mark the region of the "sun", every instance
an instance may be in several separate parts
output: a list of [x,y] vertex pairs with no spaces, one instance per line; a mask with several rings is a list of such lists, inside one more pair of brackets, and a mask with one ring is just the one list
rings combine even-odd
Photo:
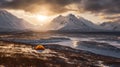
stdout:
[[43,15],[38,15],[36,16],[37,20],[38,20],[42,22],[44,22],[48,20],[48,17]]

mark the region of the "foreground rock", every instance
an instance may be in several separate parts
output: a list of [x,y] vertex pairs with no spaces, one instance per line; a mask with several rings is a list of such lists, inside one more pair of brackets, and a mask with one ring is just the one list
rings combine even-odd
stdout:
[[107,66],[116,67],[120,67],[120,60],[119,58],[115,58],[104,56],[99,55],[95,54],[85,51],[79,50],[64,46],[56,45],[45,45],[46,49],[42,51],[37,51],[33,49],[34,45],[22,44],[6,42],[0,41],[0,67],[103,67]]

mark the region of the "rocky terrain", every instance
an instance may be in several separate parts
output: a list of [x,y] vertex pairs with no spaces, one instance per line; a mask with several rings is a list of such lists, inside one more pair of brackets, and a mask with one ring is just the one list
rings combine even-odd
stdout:
[[120,67],[120,60],[119,58],[115,58],[99,55],[95,54],[85,51],[74,49],[66,46],[62,46],[55,44],[48,44],[43,46],[46,48],[46,49],[42,51],[36,50],[34,50],[35,45],[24,44],[16,43],[1,41],[0,42],[0,67]]

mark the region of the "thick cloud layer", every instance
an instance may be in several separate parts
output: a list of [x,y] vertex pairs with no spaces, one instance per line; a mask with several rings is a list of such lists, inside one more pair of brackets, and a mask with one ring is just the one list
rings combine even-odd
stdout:
[[0,6],[1,8],[14,9],[20,9],[31,12],[35,12],[40,9],[41,9],[41,5],[42,7],[42,8],[46,9],[50,9],[48,10],[51,11],[53,13],[60,13],[72,10],[70,9],[68,9],[64,7],[70,4],[74,4],[75,2],[75,4],[81,1],[79,0],[10,0],[12,1],[5,0],[7,1],[3,0],[0,0],[1,4]]
[[57,13],[61,13],[69,11],[73,11],[75,9],[73,8],[67,8],[65,7],[73,4],[75,4],[75,6],[77,9],[77,11],[81,11],[85,12],[88,11],[92,13],[97,13],[112,14],[116,14],[120,13],[120,0],[0,0],[0,7],[2,8],[17,9],[21,9],[26,11],[33,12],[37,11],[37,9],[41,9],[40,7],[44,5],[44,8],[48,9],[48,5],[49,7],[49,11],[50,11],[54,14],[55,12],[55,14]]
[[[89,11],[98,13],[101,12],[99,13],[113,14],[120,13],[120,0],[82,0],[81,4],[82,2],[82,7],[85,11]],[[81,9],[81,6],[80,7]]]

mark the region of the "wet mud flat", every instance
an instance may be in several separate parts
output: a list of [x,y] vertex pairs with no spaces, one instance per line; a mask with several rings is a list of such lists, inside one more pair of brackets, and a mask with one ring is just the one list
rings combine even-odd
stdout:
[[47,44],[43,46],[46,48],[46,49],[42,51],[36,50],[34,50],[35,45],[25,44],[9,42],[4,41],[0,41],[0,67],[102,67],[106,66],[111,67],[120,67],[120,58],[116,58],[105,56],[99,55],[86,51],[74,49],[70,47],[66,46],[62,46],[57,44]]

